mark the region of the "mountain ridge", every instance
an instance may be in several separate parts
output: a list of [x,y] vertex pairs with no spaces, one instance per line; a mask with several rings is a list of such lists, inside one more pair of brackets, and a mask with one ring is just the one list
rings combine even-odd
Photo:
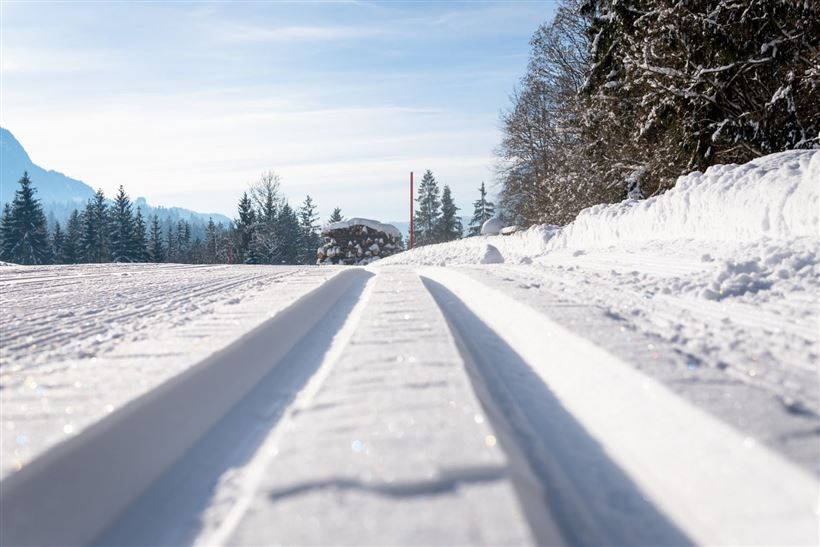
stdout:
[[[17,183],[24,172],[28,172],[46,213],[50,213],[62,223],[75,208],[82,208],[87,200],[94,196],[95,190],[85,182],[75,179],[55,170],[47,170],[33,162],[23,146],[8,129],[0,127],[0,193],[0,205],[13,201],[17,187]],[[149,205],[144,197],[138,197],[133,200],[134,204],[143,207],[143,214],[157,213],[162,218],[168,217],[205,222],[211,217],[216,222],[230,223],[231,219],[219,213],[202,213],[182,207]]]

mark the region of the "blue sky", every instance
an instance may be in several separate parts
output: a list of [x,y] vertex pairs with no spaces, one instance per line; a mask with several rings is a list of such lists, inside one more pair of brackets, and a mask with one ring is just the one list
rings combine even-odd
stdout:
[[531,33],[552,15],[553,2],[399,2],[273,3],[107,2],[3,3],[2,8],[0,124],[12,131],[36,163],[82,180],[111,194],[120,183],[134,196],[146,196],[150,202],[234,215],[235,204],[244,189],[264,171],[273,170],[281,175],[284,191],[294,206],[308,193],[318,202],[323,219],[337,205],[348,215],[400,221],[407,215],[407,177],[431,168],[441,184],[449,184],[460,207],[469,214],[480,181],[493,182],[493,150],[500,140],[498,116],[526,65]]

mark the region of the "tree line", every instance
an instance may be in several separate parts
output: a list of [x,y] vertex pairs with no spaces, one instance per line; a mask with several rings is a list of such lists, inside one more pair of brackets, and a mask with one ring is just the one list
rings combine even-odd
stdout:
[[[195,236],[190,222],[181,219],[175,224],[161,223],[157,214],[145,219],[139,206],[135,210],[122,185],[112,202],[99,189],[82,210],[73,209],[64,228],[57,220],[49,227],[41,202],[36,198],[32,180],[24,172],[13,202],[5,204],[0,222],[0,260],[20,264],[61,264],[118,262],[231,263],[266,264],[313,264],[316,260],[316,250],[321,244],[316,206],[309,195],[298,210],[294,210],[281,194],[278,175],[267,173],[244,194],[238,203],[238,218],[228,226],[209,220],[204,230],[204,237]],[[341,210],[336,208],[328,221],[342,220]]]
[[[293,209],[281,192],[279,177],[273,171],[265,174],[244,193],[238,202],[237,217],[228,226],[210,219],[202,231],[186,220],[161,222],[157,213],[144,218],[140,206],[135,207],[122,185],[112,201],[99,189],[83,208],[71,212],[64,226],[55,219],[50,226],[30,177],[24,172],[13,202],[5,204],[0,223],[0,260],[20,264],[58,264],[126,262],[285,264],[316,264],[316,250],[322,245],[316,203],[308,195],[297,210]],[[416,199],[415,243],[420,245],[450,241],[464,236],[464,229],[449,186],[445,185],[441,193],[432,172],[428,170],[423,176]],[[485,186],[482,181],[467,236],[479,235],[482,223],[494,216],[494,204],[488,200]],[[341,209],[336,207],[326,222],[330,223],[343,220]]]
[[[457,214],[459,208],[455,205],[450,188],[446,184],[441,191],[432,172],[428,169],[422,177],[415,199],[417,206],[414,211],[414,245],[419,246],[456,240],[464,236],[464,229],[461,219]],[[474,212],[467,231],[467,236],[475,236],[480,234],[480,230],[483,223],[494,216],[495,212],[493,203],[488,201],[485,186],[482,181],[479,189],[480,197],[474,203]]]
[[671,187],[679,175],[720,163],[742,163],[763,155],[788,149],[818,147],[820,128],[820,4],[807,0],[773,0],[740,2],[733,0],[562,0],[552,21],[541,25],[532,37],[529,67],[512,95],[510,108],[502,114],[503,139],[497,151],[501,206],[509,221],[526,224],[539,223],[564,224],[573,220],[580,210],[595,204],[650,197]]

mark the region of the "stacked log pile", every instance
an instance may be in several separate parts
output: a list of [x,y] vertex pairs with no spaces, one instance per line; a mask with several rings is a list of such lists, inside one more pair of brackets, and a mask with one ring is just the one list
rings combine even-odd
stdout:
[[400,232],[393,226],[366,219],[351,219],[346,221],[337,222],[324,227],[322,231],[324,243],[317,251],[317,264],[364,265],[384,257],[392,255],[404,250],[403,244]]

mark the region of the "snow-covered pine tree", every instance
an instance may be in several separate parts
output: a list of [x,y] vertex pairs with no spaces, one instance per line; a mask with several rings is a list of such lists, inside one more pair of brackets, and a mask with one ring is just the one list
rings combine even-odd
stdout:
[[468,236],[475,236],[480,235],[481,227],[485,221],[493,217],[495,213],[495,207],[493,203],[487,200],[487,193],[485,187],[485,183],[482,181],[479,189],[480,195],[479,199],[474,202],[474,212],[468,230]]
[[121,185],[115,198],[110,214],[110,237],[111,259],[115,262],[132,262],[136,261],[135,235],[134,232],[134,218],[130,199]]
[[59,222],[55,220],[52,231],[50,240],[51,246],[51,250],[52,262],[61,265],[64,251],[65,239],[65,235]]
[[586,139],[590,144],[589,157],[609,184],[619,185],[623,193],[639,184],[643,194],[650,195],[671,186],[679,174],[718,163],[742,163],[765,154],[817,144],[820,130],[820,91],[817,47],[820,34],[820,3],[803,1],[750,1],[709,0],[682,3],[676,0],[584,0],[583,11],[588,18],[591,42],[591,69],[584,89],[589,115],[585,122]]
[[26,171],[23,175],[19,181],[20,187],[16,192],[7,217],[4,215],[3,224],[8,226],[3,230],[3,253],[4,259],[18,264],[49,264],[52,258],[47,226],[47,221],[39,200],[33,196],[36,192]]
[[339,222],[344,220],[340,207],[335,207],[327,221],[328,225],[335,222]]
[[148,246],[148,259],[152,262],[158,263],[164,261],[164,250],[162,240],[162,232],[160,222],[157,214],[154,214],[151,218],[150,232]]
[[308,194],[299,210],[299,218],[300,238],[298,262],[302,264],[315,264],[317,249],[321,246],[322,240],[319,232],[318,219],[318,215],[316,212],[316,206],[311,198]]
[[462,238],[463,230],[462,222],[457,213],[459,209],[454,203],[449,186],[444,184],[441,200],[441,215],[437,224],[437,242],[445,242]]
[[109,262],[111,255],[109,241],[109,210],[103,193],[101,189],[96,192],[94,197],[89,200],[82,215],[83,230],[81,244],[84,261],[90,263],[98,263]]
[[61,256],[60,254],[59,259],[60,263],[70,264],[78,263],[81,259],[81,249],[82,223],[79,211],[75,209],[70,215],[67,221]]
[[253,232],[256,224],[256,214],[251,200],[246,191],[238,203],[238,217],[235,221],[237,236],[237,254],[236,261],[253,264],[258,263],[258,258],[254,250],[252,253]]
[[147,229],[140,207],[137,207],[137,209],[134,220],[134,257],[136,262],[148,262],[148,252]]
[[414,233],[414,241],[416,246],[436,243],[437,239],[437,228],[441,212],[441,205],[438,185],[431,171],[427,170],[424,174],[418,189],[416,200],[417,204],[417,208],[415,212]]

